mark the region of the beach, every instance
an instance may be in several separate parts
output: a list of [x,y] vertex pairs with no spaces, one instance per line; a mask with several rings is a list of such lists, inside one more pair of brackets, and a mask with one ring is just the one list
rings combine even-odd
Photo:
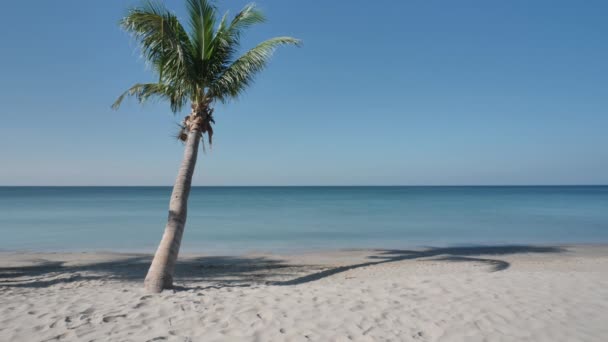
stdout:
[[263,1],[259,4],[216,0],[157,1],[141,0],[124,2],[4,1],[3,36],[0,149],[0,342],[116,342],[451,341],[608,342],[608,143],[606,106],[608,2],[503,2],[405,1],[359,2]]
[[608,245],[515,245],[510,246],[424,248],[401,250],[361,249],[285,254],[252,253],[230,256],[183,254],[176,271],[175,288],[156,295],[146,294],[142,284],[151,256],[146,254],[104,253],[56,253],[0,252],[0,341],[605,341],[608,334]]

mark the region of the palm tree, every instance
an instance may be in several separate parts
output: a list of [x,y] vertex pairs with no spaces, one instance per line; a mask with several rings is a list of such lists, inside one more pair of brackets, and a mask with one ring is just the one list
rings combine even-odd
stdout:
[[283,45],[299,45],[300,41],[291,37],[277,37],[264,41],[242,55],[237,56],[243,31],[251,26],[265,21],[264,15],[251,4],[244,7],[230,22],[226,14],[219,19],[216,6],[209,0],[186,0],[187,12],[189,19],[187,29],[181,24],[176,15],[166,9],[161,3],[148,1],[138,7],[130,9],[125,17],[119,22],[122,28],[133,35],[141,48],[143,56],[158,76],[158,83],[136,83],[119,97],[112,107],[116,110],[126,96],[133,96],[141,103],[151,98],[160,98],[168,101],[173,112],[178,113],[189,101],[191,110],[181,124],[178,138],[185,143],[184,155],[170,199],[168,221],[161,241],[145,279],[145,287],[148,291],[157,293],[172,287],[174,267],[176,263],[187,216],[187,204],[200,141],[205,133],[211,145],[214,125],[213,105],[218,102],[225,103],[235,98],[252,83],[255,75],[264,69],[276,47]]

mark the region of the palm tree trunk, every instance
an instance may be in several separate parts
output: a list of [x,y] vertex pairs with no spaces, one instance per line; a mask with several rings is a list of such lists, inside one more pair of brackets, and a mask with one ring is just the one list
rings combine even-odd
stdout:
[[201,134],[200,127],[193,127],[188,134],[185,146],[184,155],[172,193],[169,206],[168,221],[161,241],[145,279],[144,285],[147,290],[154,293],[158,293],[173,286],[173,276],[175,264],[177,260],[187,216],[187,204],[190,191],[193,173],[197,159],[198,149]]

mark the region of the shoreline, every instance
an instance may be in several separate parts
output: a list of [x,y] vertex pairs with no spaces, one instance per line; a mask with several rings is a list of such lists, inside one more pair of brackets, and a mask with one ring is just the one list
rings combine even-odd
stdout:
[[[198,248],[188,247],[181,247],[180,258],[184,256],[237,256],[260,255],[295,256],[314,254],[332,254],[338,252],[361,251],[371,252],[384,249],[399,250],[422,250],[428,248],[473,248],[530,246],[568,248],[599,248],[603,247],[608,248],[608,242],[540,242],[474,243],[445,243],[429,244],[425,243],[397,244],[386,247],[330,247],[305,247],[297,248],[291,247],[271,248],[232,248],[227,247],[217,248],[210,248],[202,247]],[[4,256],[25,255],[35,255],[39,254],[46,255],[98,254],[107,255],[133,255],[152,256],[156,250],[156,246],[150,248],[114,249],[110,248],[66,249],[0,249],[0,259]]]
[[255,253],[239,256],[219,256],[184,253],[176,268],[175,288],[154,296],[143,291],[143,279],[152,255],[137,253],[34,253],[0,252],[0,340],[20,341],[43,340],[72,341],[145,341],[149,340],[190,341],[373,341],[382,340],[421,341],[465,340],[602,341],[608,333],[605,321],[608,316],[608,245],[578,245],[553,246],[524,245],[385,250],[353,249],[285,255]]

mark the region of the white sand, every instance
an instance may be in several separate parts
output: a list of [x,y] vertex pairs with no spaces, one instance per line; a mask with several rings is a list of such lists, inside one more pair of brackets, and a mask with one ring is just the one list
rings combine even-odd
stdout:
[[[176,282],[180,288],[157,295],[146,295],[140,287],[149,257],[140,255],[110,254],[46,254],[0,253],[0,341],[333,341],[608,341],[608,246],[572,246],[563,251],[540,248],[443,249],[420,252],[347,251],[293,256],[251,255],[237,258],[187,256],[182,259]],[[352,268],[343,266],[376,263]]]

